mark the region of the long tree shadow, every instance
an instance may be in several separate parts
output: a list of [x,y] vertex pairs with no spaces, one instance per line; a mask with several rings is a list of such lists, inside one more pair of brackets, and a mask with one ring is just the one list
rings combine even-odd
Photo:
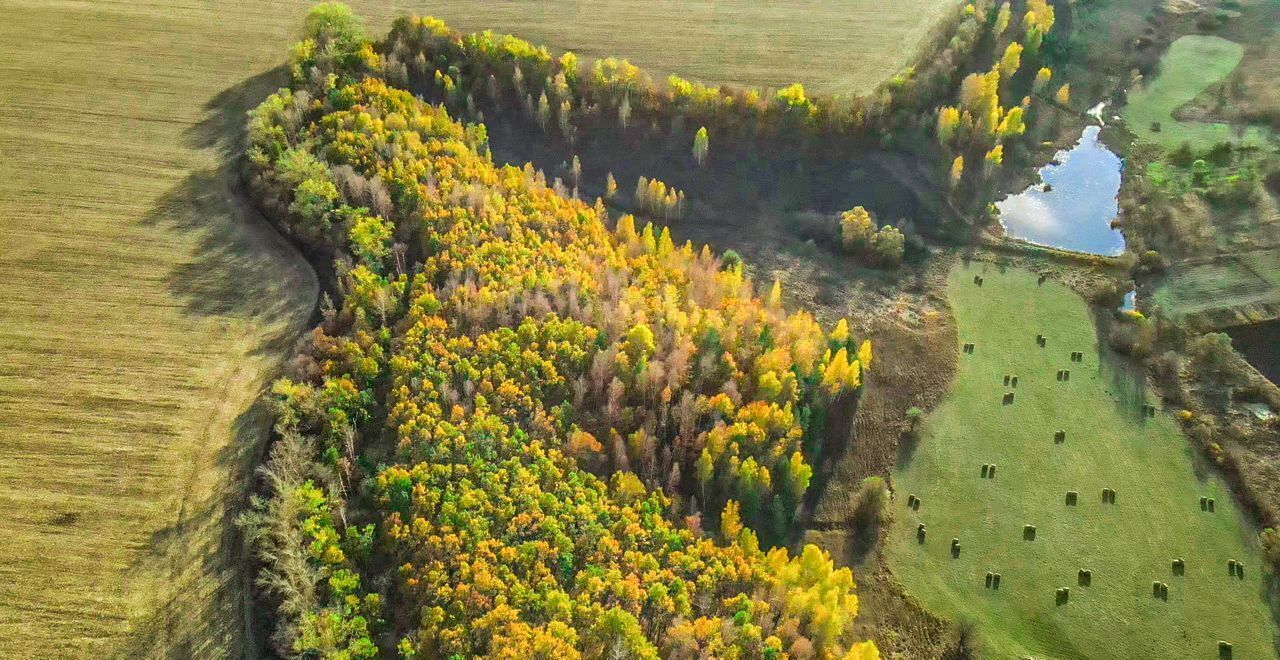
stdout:
[[297,325],[308,318],[316,298],[316,276],[301,255],[244,200],[228,167],[191,174],[166,193],[144,217],[142,222],[195,239],[189,253],[173,256],[176,263],[166,276],[168,288],[189,314],[201,317],[219,317],[247,322],[258,328],[281,328],[260,348],[267,351],[287,348],[278,342],[292,340],[278,335],[298,332]]
[[151,534],[148,553],[141,555],[130,570],[134,575],[166,586],[163,599],[152,603],[147,615],[135,621],[130,635],[117,653],[118,657],[174,657],[197,658],[224,654],[255,658],[262,647],[262,625],[246,603],[253,586],[242,533],[236,523],[236,516],[247,504],[248,492],[244,485],[255,466],[261,462],[264,432],[271,415],[264,400],[259,399],[232,422],[232,438],[213,453],[212,465],[181,476],[189,488],[193,481],[207,479],[209,469],[224,477],[219,486],[202,498],[186,497],[173,523]]
[[1267,604],[1271,618],[1276,627],[1272,640],[1273,650],[1280,656],[1280,573],[1274,570],[1267,570],[1262,582],[1261,597]]
[[[193,172],[160,198],[143,219],[143,224],[197,237],[192,254],[173,268],[167,277],[171,292],[186,305],[187,312],[201,316],[232,316],[270,325],[291,320],[301,308],[315,304],[315,277],[294,248],[253,208],[241,184],[240,170],[246,132],[247,112],[287,81],[287,72],[282,65],[255,75],[217,93],[203,108],[203,117],[184,132],[186,147],[216,150],[223,164],[213,169]],[[281,348],[273,341],[262,348],[272,350]]]
[[199,149],[216,148],[228,159],[238,158],[243,151],[247,122],[247,113],[271,94],[288,83],[288,73],[286,67],[281,65],[250,77],[216,94],[203,108],[203,117],[184,132],[186,146]]
[[1122,417],[1130,419],[1137,425],[1147,424],[1149,420],[1143,408],[1148,402],[1151,396],[1142,365],[1134,362],[1131,358],[1117,353],[1111,348],[1109,339],[1114,321],[1106,310],[1094,307],[1096,341],[1098,348],[1096,355],[1096,371],[1099,381],[1114,399],[1118,410]]
[[[140,221],[146,226],[186,237],[187,251],[170,257],[174,264],[164,276],[169,290],[188,316],[221,323],[223,329],[236,335],[226,339],[230,360],[244,362],[233,375],[241,385],[270,382],[307,326],[318,301],[317,275],[294,247],[255,210],[242,190],[239,168],[244,144],[246,111],[285,81],[282,67],[253,76],[220,92],[206,105],[203,118],[183,134],[189,148],[215,150],[222,165],[190,173],[163,195]],[[262,648],[252,604],[251,572],[236,518],[248,503],[252,470],[261,462],[271,416],[258,392],[244,409],[226,410],[243,400],[244,390],[231,385],[208,405],[210,416],[202,438],[190,438],[191,456],[178,480],[185,492],[173,523],[151,535],[150,550],[132,569],[167,586],[148,613],[136,622],[119,653],[122,657],[205,657],[223,654],[257,656]]]

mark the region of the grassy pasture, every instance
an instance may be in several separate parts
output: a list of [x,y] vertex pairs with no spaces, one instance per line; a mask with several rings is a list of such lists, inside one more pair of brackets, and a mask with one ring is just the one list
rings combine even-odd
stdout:
[[[1196,149],[1202,150],[1222,141],[1262,144],[1266,142],[1268,131],[1254,126],[1240,130],[1227,123],[1179,121],[1172,116],[1175,110],[1193,99],[1205,88],[1223,79],[1239,65],[1244,53],[1244,46],[1217,36],[1186,35],[1173,42],[1161,60],[1157,73],[1141,86],[1130,91],[1122,116],[1128,128],[1142,140],[1158,144],[1172,150],[1187,141]],[[1151,130],[1154,123],[1160,124],[1160,131]]]
[[515,0],[478,4],[469,0],[441,0],[430,3],[427,12],[466,32],[490,29],[514,34],[556,50],[571,50],[586,57],[623,56],[661,79],[671,72],[706,83],[778,88],[798,81],[814,91],[836,94],[855,94],[869,91],[905,65],[934,24],[958,0],[902,0],[891,3],[874,0],[787,0],[763,3],[746,0],[681,0],[652,3],[623,0]]
[[[1158,403],[1100,348],[1088,309],[1078,295],[1052,281],[1038,286],[1035,274],[975,264],[955,267],[948,282],[948,295],[956,315],[958,344],[974,343],[973,354],[961,353],[956,377],[945,400],[926,418],[918,445],[895,475],[894,523],[889,533],[889,560],[906,589],[935,612],[976,623],[986,657],[1096,658],[1101,657],[1217,658],[1217,640],[1232,641],[1236,658],[1274,658],[1274,625],[1262,596],[1265,586],[1253,533],[1239,514],[1225,484],[1196,459],[1169,414],[1143,418],[1140,406]],[[1245,563],[1245,579],[1227,576],[1231,558]],[[1168,584],[1168,601],[1151,596],[1155,580]],[[1002,574],[999,590],[984,587],[988,571]],[[1215,498],[1215,513],[1199,510],[1201,496]],[[982,464],[998,465],[995,478],[981,478]],[[1079,569],[1092,571],[1091,586],[1078,585]],[[1115,489],[1116,504],[1102,503],[1103,488]],[[1185,575],[1175,575],[1170,562],[1185,558]],[[1070,588],[1068,602],[1056,604],[1056,589]],[[917,524],[927,525],[926,543],[917,544]],[[951,558],[951,538],[961,539],[960,557]],[[1004,387],[1003,375],[1019,376],[1018,388]],[[906,506],[911,493],[923,500],[917,511]],[[1035,525],[1035,540],[1024,540],[1024,525]],[[1075,506],[1065,504],[1068,490],[1079,493]],[[1056,380],[1060,369],[1071,370],[1069,381]],[[1035,344],[1038,333],[1048,336],[1044,349]],[[1010,406],[1001,403],[1009,391],[1017,395]],[[1084,353],[1082,363],[1070,360],[1075,350]],[[975,273],[985,278],[982,288],[972,283]],[[1064,443],[1054,442],[1058,430],[1067,432]]]

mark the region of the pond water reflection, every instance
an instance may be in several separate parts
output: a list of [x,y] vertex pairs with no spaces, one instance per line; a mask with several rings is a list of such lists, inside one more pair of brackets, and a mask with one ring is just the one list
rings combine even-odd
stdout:
[[1043,182],[997,203],[1001,221],[1007,235],[1034,243],[1073,251],[1112,256],[1124,251],[1124,239],[1120,232],[1109,226],[1118,213],[1117,195],[1121,184],[1122,160],[1098,140],[1100,126],[1085,127],[1079,142],[1071,149],[1058,152],[1055,163],[1041,169]]

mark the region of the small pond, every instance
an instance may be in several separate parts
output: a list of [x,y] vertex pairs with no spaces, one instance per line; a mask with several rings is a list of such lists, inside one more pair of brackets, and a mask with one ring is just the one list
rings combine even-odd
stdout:
[[1122,303],[1119,309],[1121,311],[1133,311],[1137,309],[1136,300],[1136,291],[1131,290],[1124,295]]
[[1085,127],[1080,139],[1072,149],[1060,151],[1055,158],[1056,162],[1046,166],[1040,172],[1043,182],[997,203],[1001,222],[1008,236],[1047,246],[1080,252],[1112,256],[1124,252],[1124,239],[1120,232],[1110,227],[1118,212],[1117,196],[1121,183],[1122,160],[1099,141],[1100,126]]

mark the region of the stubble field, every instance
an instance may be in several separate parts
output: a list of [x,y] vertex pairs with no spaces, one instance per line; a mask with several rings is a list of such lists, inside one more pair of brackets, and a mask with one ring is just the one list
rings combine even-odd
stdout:
[[763,3],[746,0],[668,0],[642,3],[625,0],[515,0],[486,4],[481,12],[469,0],[443,0],[431,3],[428,13],[465,32],[488,30],[508,32],[553,49],[572,50],[585,57],[621,56],[663,78],[670,72],[705,83],[777,88],[799,81],[810,90],[833,94],[867,93],[904,66],[932,27],[959,0],[903,0],[891,3],[874,0],[787,0]]

